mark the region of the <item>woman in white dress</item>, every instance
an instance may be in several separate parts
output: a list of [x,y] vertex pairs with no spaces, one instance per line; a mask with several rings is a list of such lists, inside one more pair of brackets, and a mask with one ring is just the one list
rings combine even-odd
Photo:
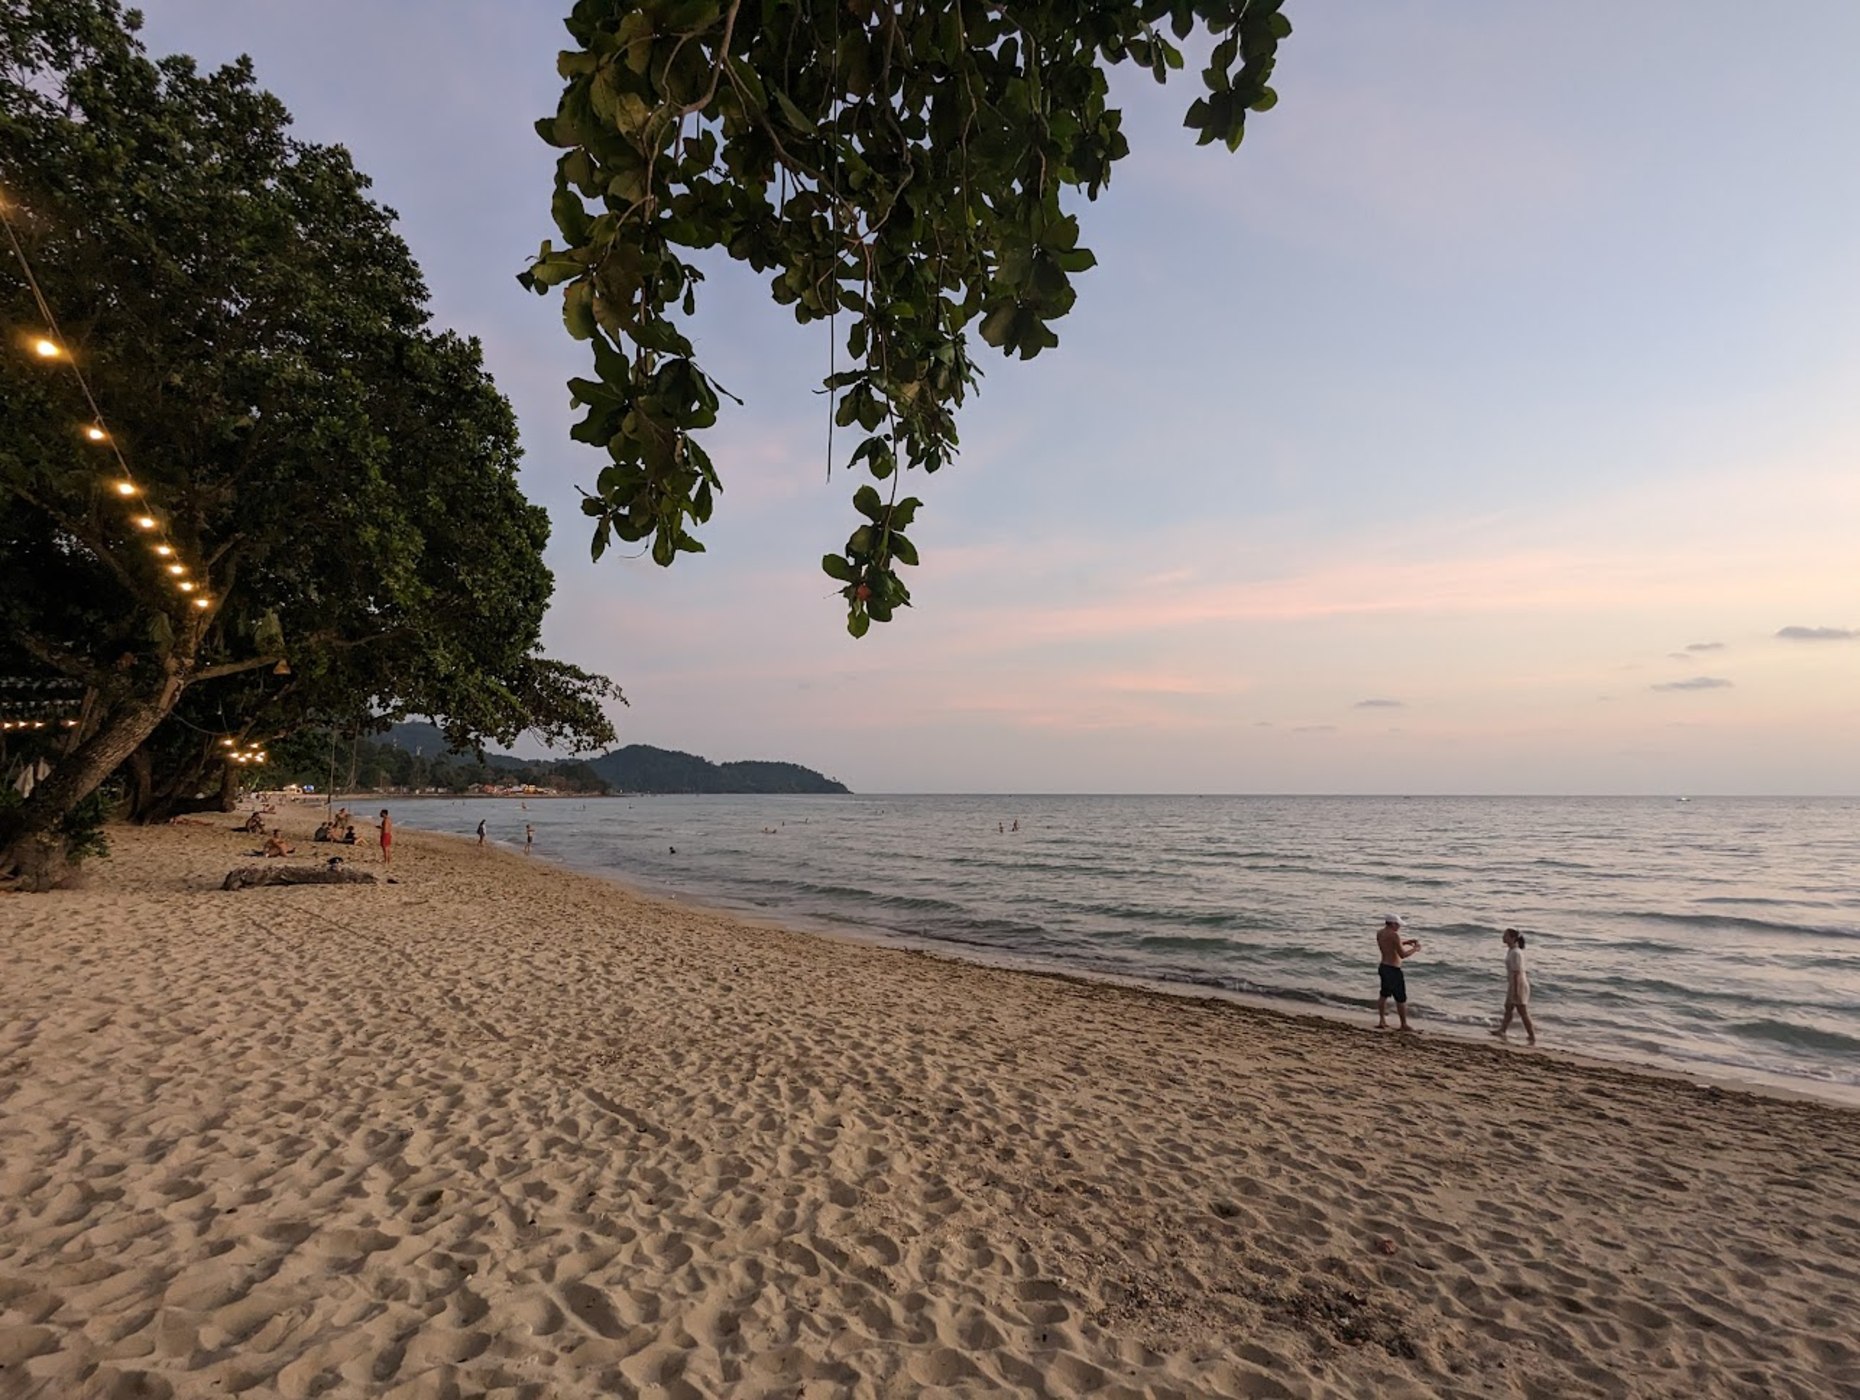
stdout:
[[1535,1030],[1529,1011],[1530,987],[1524,960],[1525,936],[1515,928],[1509,928],[1504,931],[1506,954],[1507,989],[1503,1018],[1492,1034],[1505,1039],[1514,1014],[1519,1018],[1527,1034],[1527,1044],[1535,1046]]

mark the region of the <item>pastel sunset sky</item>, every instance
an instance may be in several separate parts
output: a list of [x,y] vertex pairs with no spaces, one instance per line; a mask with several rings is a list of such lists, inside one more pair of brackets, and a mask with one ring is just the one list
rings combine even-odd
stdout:
[[146,40],[214,64],[248,52],[306,139],[349,146],[429,275],[437,320],[478,337],[524,428],[526,489],[556,520],[551,653],[615,676],[629,695],[622,738],[728,758],[778,756],[821,768],[863,791],[1860,793],[1860,83],[1860,4],[1826,0],[1763,8],[1718,0],[1497,6],[1466,0],[1290,1],[1274,111],[1256,118],[1239,153],[1196,147],[1179,122],[1196,84],[1121,83],[1134,153],[1082,220],[1098,259],[1054,350],[1025,365],[987,356],[957,465],[922,482],[913,609],[856,643],[817,560],[851,529],[851,477],[827,479],[824,328],[798,329],[753,276],[718,262],[704,288],[699,357],[748,407],[730,411],[710,442],[726,484],[705,554],[661,571],[645,559],[590,562],[576,488],[598,471],[600,453],[569,441],[566,379],[585,370],[555,310],[513,280],[550,228],[552,158],[531,123],[554,109],[564,0],[148,0]]

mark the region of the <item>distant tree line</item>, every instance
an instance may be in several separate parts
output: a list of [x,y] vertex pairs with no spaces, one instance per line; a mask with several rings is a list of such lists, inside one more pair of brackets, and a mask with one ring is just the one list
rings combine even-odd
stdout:
[[269,752],[262,779],[268,785],[300,784],[322,791],[332,787],[339,791],[433,791],[465,793],[484,786],[529,785],[578,794],[606,795],[612,787],[589,763],[581,760],[531,761],[510,756],[441,751],[430,754],[402,747],[386,740],[336,737],[333,743],[329,733],[303,732],[281,743]]

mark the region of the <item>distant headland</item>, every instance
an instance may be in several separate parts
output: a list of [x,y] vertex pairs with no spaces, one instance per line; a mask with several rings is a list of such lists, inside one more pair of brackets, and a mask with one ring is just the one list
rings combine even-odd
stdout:
[[347,745],[342,764],[353,780],[339,785],[356,789],[386,789],[464,793],[521,790],[595,795],[613,793],[658,794],[849,794],[849,787],[803,765],[780,761],[750,760],[717,763],[697,755],[634,743],[590,759],[535,760],[487,752],[482,756],[450,749],[442,732],[432,723],[408,721],[395,724],[379,736]]

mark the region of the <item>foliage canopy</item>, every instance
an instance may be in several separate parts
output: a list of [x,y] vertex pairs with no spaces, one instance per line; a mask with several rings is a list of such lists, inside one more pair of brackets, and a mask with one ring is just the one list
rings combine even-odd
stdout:
[[[293,140],[283,105],[256,86],[246,61],[204,74],[187,57],[147,58],[117,0],[0,0],[0,178],[13,228],[107,417],[99,427],[67,363],[18,353],[20,337],[44,331],[44,317],[10,249],[0,264],[0,420],[0,674],[63,675],[87,688],[84,721],[26,807],[0,821],[0,856],[30,828],[43,832],[172,717],[151,750],[164,763],[216,764],[215,735],[267,738],[311,722],[356,722],[412,709],[439,715],[456,741],[507,740],[533,726],[593,748],[613,739],[600,702],[617,694],[609,682],[539,655],[540,623],[554,584],[541,559],[548,519],[518,491],[515,419],[485,371],[477,343],[430,327],[421,273],[344,149]],[[114,448],[135,474],[124,498]]]
[[1248,113],[1270,109],[1277,45],[1291,31],[1278,0],[1003,0],[926,4],[903,0],[578,0],[566,23],[576,46],[560,55],[565,88],[556,115],[537,124],[543,138],[561,150],[552,214],[565,246],[547,242],[521,280],[538,291],[560,286],[566,329],[592,349],[592,374],[569,385],[586,415],[572,433],[612,457],[585,500],[597,559],[612,539],[648,540],[660,565],[701,547],[690,528],[709,519],[722,481],[696,435],[716,422],[720,391],[697,364],[685,329],[702,275],[687,255],[714,247],[770,276],[771,294],[803,323],[845,315],[844,355],[825,378],[837,425],[862,433],[848,460],[876,480],[854,494],[861,523],[822,567],[841,587],[855,637],[910,602],[897,568],[918,562],[908,535],[920,501],[897,496],[900,467],[937,471],[957,450],[955,414],[977,379],[965,332],[975,323],[985,344],[1028,359],[1058,342],[1051,325],[1074,304],[1073,278],[1093,265],[1067,197],[1096,198],[1129,148],[1108,95],[1108,68],[1130,61],[1162,81],[1185,61],[1175,42],[1202,30],[1213,46],[1186,120],[1201,142],[1239,146]]

